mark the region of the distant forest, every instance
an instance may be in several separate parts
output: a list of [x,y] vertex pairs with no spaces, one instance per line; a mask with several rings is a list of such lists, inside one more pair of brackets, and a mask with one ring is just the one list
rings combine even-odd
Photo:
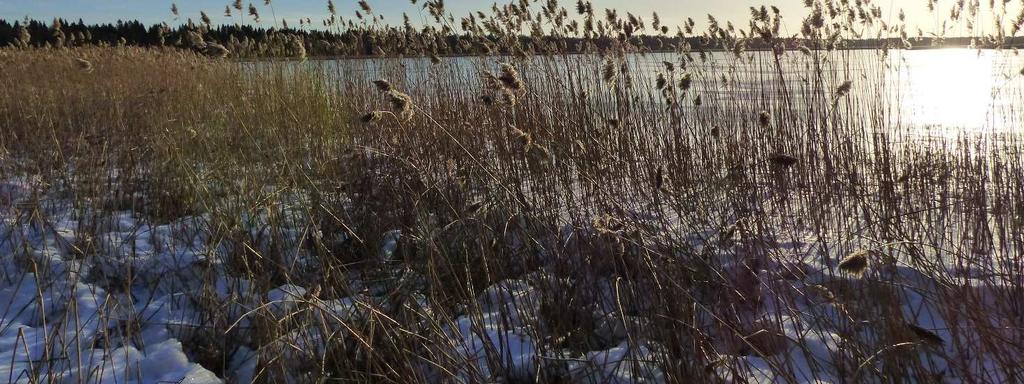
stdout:
[[[105,24],[86,24],[79,20],[75,22],[59,19],[48,22],[33,20],[11,22],[0,18],[0,46],[27,47],[73,47],[86,45],[155,47],[169,46],[240,58],[304,57],[308,56],[325,57],[467,55],[485,53],[516,55],[552,52],[572,53],[607,48],[625,36],[595,36],[589,39],[563,36],[521,36],[515,52],[508,52],[509,45],[498,44],[499,38],[484,35],[458,34],[448,28],[439,29],[429,26],[417,30],[407,24],[403,27],[381,26],[340,29],[286,28],[277,29],[243,25],[216,25],[187,23],[173,28],[165,24],[145,25],[137,21],[121,21]],[[1020,37],[995,41],[983,39],[918,37],[906,39],[862,39],[842,41],[842,48],[910,48],[914,49],[943,47],[1024,48],[1024,38]],[[710,39],[700,36],[638,34],[624,37],[640,50],[661,51],[678,49],[684,46],[697,50],[712,50],[731,49],[720,39]],[[809,41],[797,38],[785,39],[789,48],[829,49],[834,47],[815,46]],[[746,40],[744,50],[770,49],[755,37]]]

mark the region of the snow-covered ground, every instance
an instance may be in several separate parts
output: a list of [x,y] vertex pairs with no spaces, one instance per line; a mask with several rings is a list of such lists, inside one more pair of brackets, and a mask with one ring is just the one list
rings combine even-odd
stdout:
[[[188,360],[175,329],[186,323],[194,309],[188,302],[188,292],[200,282],[196,265],[204,259],[183,240],[172,238],[172,233],[186,233],[187,222],[153,228],[138,226],[129,213],[111,214],[109,230],[96,240],[85,239],[78,230],[81,219],[57,204],[31,205],[33,185],[28,179],[0,183],[0,262],[0,361],[0,381],[33,382],[38,378],[60,382],[123,382],[136,383],[175,382],[211,383],[220,381],[214,373]],[[94,240],[102,253],[82,254],[82,249]],[[135,273],[136,279],[119,284],[110,280],[127,278],[126,273]]]
[[[131,212],[96,212],[74,208],[72,202],[42,194],[30,178],[0,182],[0,381],[31,382],[39,378],[56,382],[185,383],[250,382],[257,376],[261,349],[284,350],[296,369],[295,381],[301,381],[302,361],[322,356],[348,325],[366,317],[368,310],[389,300],[367,282],[350,297],[321,299],[317,287],[288,284],[263,290],[225,265],[230,248],[210,245],[205,217],[190,217],[159,225],[149,224]],[[723,268],[739,294],[756,303],[748,309],[703,308],[697,326],[706,330],[714,358],[707,368],[726,381],[783,382],[838,382],[867,378],[885,353],[909,351],[916,361],[943,381],[1006,382],[1013,373],[995,369],[1006,356],[996,356],[997,348],[982,348],[976,322],[985,321],[1008,341],[1021,340],[1020,320],[993,314],[979,318],[963,312],[977,310],[979,303],[998,309],[1009,296],[984,285],[962,287],[961,292],[975,299],[949,303],[948,286],[910,267],[868,272],[864,280],[829,274],[826,269],[799,262],[770,260],[751,272],[738,265]],[[638,335],[653,319],[643,317],[643,299],[623,300],[618,280],[597,279],[593,302],[580,306],[596,325],[591,336],[608,347],[583,353],[554,347],[545,337],[542,293],[567,282],[542,268],[518,278],[506,280],[485,289],[470,310],[442,326],[448,355],[465,362],[462,371],[446,373],[466,381],[501,376],[508,380],[532,380],[541,367],[577,382],[665,382],[666,347],[662,341]],[[274,343],[259,345],[249,340],[255,312],[265,310],[279,318],[314,316],[317,324],[294,329]],[[197,342],[228,335],[240,341],[219,375],[196,362]],[[869,279],[892,290],[898,319],[859,319],[857,301],[874,300],[867,292]],[[875,331],[897,321],[925,330],[903,344],[884,344]],[[380,257],[386,261],[395,251],[402,233],[394,231],[384,236]],[[413,295],[410,305],[426,319],[434,309],[426,297]],[[292,267],[310,273],[306,251],[297,248],[291,256]],[[414,272],[397,265],[390,271],[394,279],[420,279]],[[741,320],[724,323],[713,314],[734,313]],[[425,377],[442,378],[428,365],[424,365]],[[286,231],[297,242],[303,230]],[[568,229],[565,241],[580,233]]]

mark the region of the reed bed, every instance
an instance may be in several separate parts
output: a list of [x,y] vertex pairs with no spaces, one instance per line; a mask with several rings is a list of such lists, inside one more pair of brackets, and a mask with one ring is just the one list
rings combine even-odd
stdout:
[[[667,33],[633,15],[598,14],[583,1],[575,9],[516,2],[463,24],[465,44],[481,47],[476,56],[440,57],[424,42],[422,58],[371,58],[237,63],[203,49],[103,47],[0,49],[0,126],[0,209],[4,210],[0,279],[16,313],[0,326],[9,378],[25,382],[126,380],[458,382],[872,382],[901,381],[1012,382],[1021,380],[1022,198],[1021,142],[1018,136],[1021,76],[1009,48],[993,73],[1004,82],[980,128],[935,138],[902,107],[915,67],[903,65],[913,41],[902,26],[888,26],[871,4],[809,2],[800,38],[781,38],[777,11],[753,7],[750,28],[679,26],[680,38],[703,38],[723,49],[713,52],[680,45],[667,52],[647,52],[634,33]],[[154,344],[164,347],[173,339],[187,372],[160,376],[144,369]],[[843,44],[861,35],[892,39],[879,49],[854,51]],[[560,35],[604,42],[581,54],[560,46]],[[431,1],[425,9],[447,26],[443,3]],[[534,18],[544,35],[524,39]],[[393,41],[380,37],[385,57]],[[585,22],[572,27],[570,11]],[[377,22],[358,31],[372,35]]]

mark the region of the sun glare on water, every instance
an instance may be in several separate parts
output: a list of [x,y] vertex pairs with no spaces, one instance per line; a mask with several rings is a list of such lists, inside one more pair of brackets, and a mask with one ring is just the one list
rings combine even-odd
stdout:
[[999,94],[1005,80],[1000,73],[1002,53],[991,51],[981,51],[966,49],[939,49],[908,52],[902,56],[900,99],[900,110],[905,124],[909,123],[917,130],[923,130],[930,135],[955,135],[960,132],[984,131],[991,127],[1001,99]]

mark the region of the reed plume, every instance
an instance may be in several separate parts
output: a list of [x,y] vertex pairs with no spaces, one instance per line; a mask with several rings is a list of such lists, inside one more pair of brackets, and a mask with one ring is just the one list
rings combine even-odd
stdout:
[[862,277],[869,265],[869,256],[873,255],[873,251],[869,250],[861,250],[851,253],[838,263],[839,270],[857,277]]
[[381,79],[373,81],[373,83],[380,92],[385,93],[390,92],[393,88],[390,82],[384,79]]
[[358,3],[359,7],[366,13],[369,14],[373,13],[372,9],[368,3],[368,2],[364,0],[360,0]]
[[514,136],[519,142],[523,152],[528,153],[534,147],[534,143],[532,135],[513,126],[509,125],[510,130]]
[[227,48],[220,44],[212,42],[206,42],[203,48],[202,52],[209,57],[221,59],[225,58],[229,56],[230,52]]
[[679,88],[684,92],[689,90],[692,86],[692,78],[691,74],[688,73],[683,75],[679,82]]
[[31,34],[27,28],[23,24],[19,24],[16,31],[16,45],[20,48],[29,48],[31,41]]
[[493,97],[489,94],[481,94],[479,98],[482,103],[487,106],[491,106],[495,104],[495,101]]
[[785,154],[779,153],[773,155],[769,157],[769,161],[775,166],[783,168],[788,168],[798,163],[798,159],[792,156]]
[[656,81],[655,86],[657,90],[663,90],[667,86],[668,82],[664,75],[662,73],[658,73],[656,79]]
[[837,99],[847,95],[852,88],[852,81],[846,79],[841,85],[837,87],[836,94]]
[[386,94],[394,112],[404,121],[410,121],[414,115],[412,98],[408,95],[402,92],[392,89],[386,93]]
[[617,78],[618,73],[616,64],[611,58],[607,58],[604,62],[602,69],[602,77],[604,81],[610,84],[615,82]]
[[294,57],[298,58],[301,60],[306,60],[307,54],[304,42],[301,36],[293,35],[289,42],[290,49]]
[[808,292],[816,296],[825,302],[832,303],[837,301],[835,295],[826,287],[822,285],[812,284],[806,286]]
[[361,116],[360,121],[365,124],[368,124],[378,122],[383,119],[384,112],[376,110],[367,113]]
[[497,79],[500,80],[502,87],[518,94],[525,93],[525,85],[520,76],[519,72],[509,63],[501,63],[500,66],[501,70],[501,74]]
[[945,340],[936,333],[932,331],[911,323],[905,323],[914,335],[916,339],[928,345],[936,347],[940,347],[945,344]]
[[248,12],[249,16],[253,17],[253,20],[258,23],[260,22],[260,15],[257,9],[254,5],[250,3],[248,6]]
[[771,123],[771,121],[772,117],[770,112],[766,111],[761,111],[758,116],[758,120],[760,125],[763,127],[768,127]]
[[81,58],[75,58],[76,63],[79,68],[80,69],[84,72],[89,73],[93,71],[93,66],[91,62]]

